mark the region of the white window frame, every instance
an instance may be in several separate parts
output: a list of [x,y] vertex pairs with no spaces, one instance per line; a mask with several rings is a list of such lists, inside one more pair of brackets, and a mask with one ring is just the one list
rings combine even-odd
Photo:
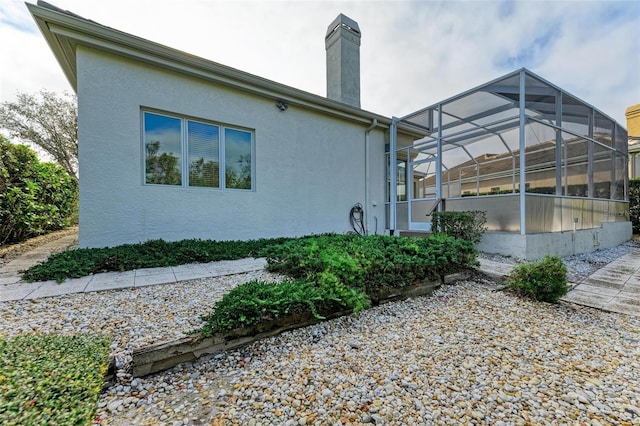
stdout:
[[[255,161],[255,129],[250,129],[240,126],[230,125],[204,119],[178,114],[164,112],[149,108],[143,108],[141,111],[141,124],[142,180],[144,186],[179,188],[187,188],[193,190],[201,190],[255,192],[255,172],[256,168]],[[146,175],[145,122],[145,114],[152,114],[174,119],[179,119],[181,123],[181,185],[175,185],[151,183],[147,183]],[[188,123],[189,121],[211,126],[216,126],[218,129],[218,139],[219,187],[189,186]],[[227,129],[248,133],[250,135],[251,153],[251,188],[247,189],[241,188],[226,188],[226,153],[225,138]]]

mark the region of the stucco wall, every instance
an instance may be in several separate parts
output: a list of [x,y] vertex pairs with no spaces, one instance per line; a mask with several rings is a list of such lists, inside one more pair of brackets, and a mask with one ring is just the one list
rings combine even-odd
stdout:
[[[97,247],[140,242],[152,239],[177,240],[191,238],[226,240],[281,236],[296,236],[314,233],[350,231],[348,212],[355,202],[365,203],[365,151],[364,146],[366,125],[333,118],[291,105],[284,113],[276,107],[275,101],[211,84],[199,79],[158,69],[141,63],[79,47],[77,55],[78,71],[80,198],[80,247]],[[144,107],[255,130],[255,191],[229,191],[144,184],[141,133],[141,111]],[[365,207],[373,226],[373,216],[378,218],[379,232],[383,232],[384,158],[385,132],[376,128],[370,135],[370,205]]]

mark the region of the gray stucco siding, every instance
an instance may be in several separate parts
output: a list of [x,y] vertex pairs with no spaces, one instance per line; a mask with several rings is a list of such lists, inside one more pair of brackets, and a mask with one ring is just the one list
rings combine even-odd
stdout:
[[[86,48],[77,47],[77,88],[79,108],[80,222],[80,247],[97,247],[140,242],[152,239],[178,240],[186,238],[208,238],[220,240],[302,235],[325,232],[345,232],[349,230],[348,213],[355,202],[365,203],[365,125],[333,117],[292,105],[283,113],[276,107],[275,100],[214,84],[201,79],[151,66],[144,63]],[[253,130],[255,142],[255,183],[253,191],[232,191],[144,184],[141,115],[145,108]],[[380,233],[384,222],[384,155],[385,133],[381,128],[370,132],[370,200],[378,206],[365,206],[373,228],[373,217],[377,215]]]

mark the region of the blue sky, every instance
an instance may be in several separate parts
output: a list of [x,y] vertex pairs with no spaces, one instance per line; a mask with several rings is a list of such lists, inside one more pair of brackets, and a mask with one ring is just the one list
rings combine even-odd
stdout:
[[[640,2],[635,0],[615,1],[374,1],[364,0],[348,2],[289,1],[137,0],[49,0],[55,5],[107,26],[322,96],[326,93],[324,35],[329,24],[341,12],[358,22],[362,33],[361,60],[361,102],[364,109],[388,116],[402,116],[524,66],[598,108],[624,125],[624,111],[628,106],[640,103]],[[0,75],[0,101],[13,100],[18,91],[34,92],[42,88],[62,92],[71,88],[22,1],[0,0],[0,54],[4,61]]]

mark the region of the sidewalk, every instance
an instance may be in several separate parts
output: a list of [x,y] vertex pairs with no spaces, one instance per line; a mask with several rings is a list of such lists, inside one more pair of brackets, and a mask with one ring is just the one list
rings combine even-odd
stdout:
[[[109,272],[68,280],[61,284],[51,281],[31,283],[22,282],[18,272],[43,261],[52,253],[62,251],[76,244],[77,235],[68,235],[45,244],[30,252],[24,254],[0,268],[0,302],[15,300],[32,299],[75,293],[117,289],[174,283],[179,281],[236,274],[264,269],[267,261],[263,258],[255,259],[251,258],[232,261],[224,261],[201,264],[190,264],[168,267],[141,269],[124,272]],[[640,250],[623,256],[605,266],[577,285],[563,297],[562,301],[640,317]],[[510,272],[513,266],[485,259],[480,259],[480,271],[501,282]]]

